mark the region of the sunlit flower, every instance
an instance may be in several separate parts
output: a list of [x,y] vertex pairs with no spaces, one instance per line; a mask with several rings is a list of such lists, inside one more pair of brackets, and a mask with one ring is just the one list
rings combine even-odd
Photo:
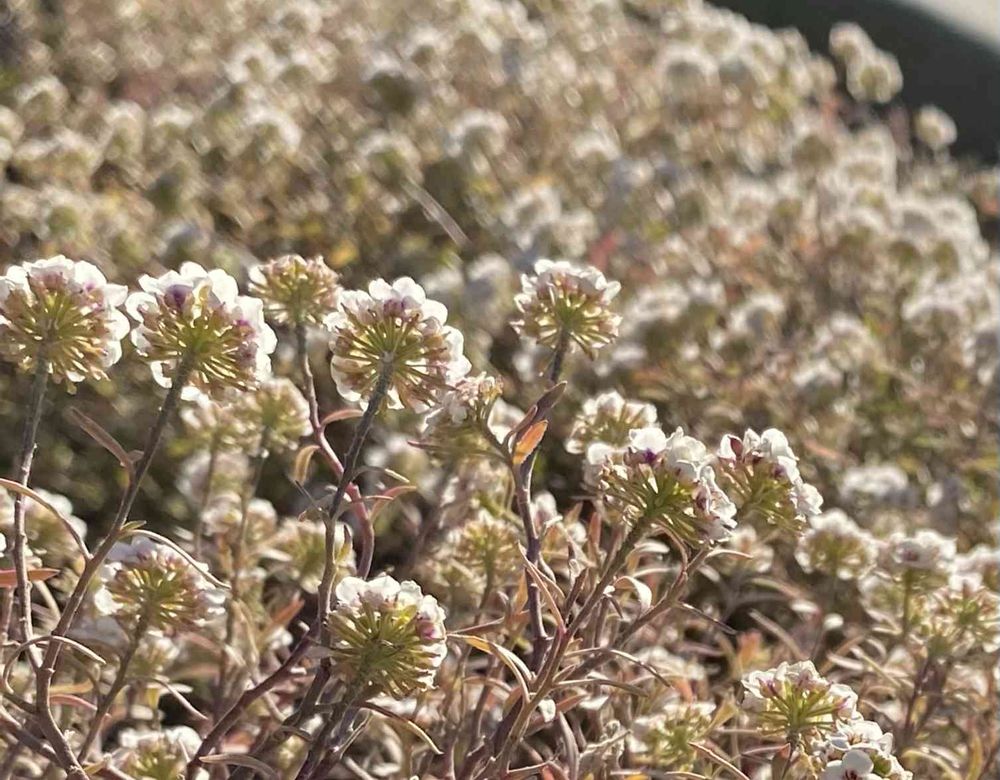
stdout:
[[149,362],[155,379],[163,386],[170,387],[175,374],[183,366],[190,372],[185,397],[195,397],[199,391],[212,395],[232,387],[243,389],[252,388],[270,373],[270,356],[276,345],[275,335],[264,322],[262,303],[257,299],[239,295],[235,280],[222,270],[205,271],[199,264],[189,262],[182,265],[180,272],[170,271],[160,277],[142,276],[139,283],[143,291],[131,294],[126,303],[127,310],[139,325],[132,330],[132,339],[140,355]]
[[799,474],[796,457],[783,433],[774,429],[769,429],[760,434],[748,429],[742,439],[732,435],[725,436],[720,445],[717,458],[724,484],[734,494],[740,517],[749,520],[760,518],[768,524],[796,532],[802,529],[809,518],[817,514],[823,500],[815,488],[802,480]]
[[498,456],[497,451],[491,449],[487,439],[490,434],[501,440],[505,432],[497,431],[497,417],[501,417],[503,408],[498,405],[504,384],[499,378],[485,374],[463,377],[441,394],[437,405],[426,417],[420,443],[422,447],[436,454],[468,457],[474,454]]
[[606,280],[602,273],[593,267],[575,265],[567,261],[542,259],[536,262],[533,274],[522,276],[522,291],[514,298],[518,317],[512,324],[521,335],[551,349],[557,349],[562,341],[566,345],[576,343],[592,358],[600,348],[609,345],[617,336],[621,317],[611,311],[610,304],[620,290],[620,283]]
[[565,445],[567,451],[571,453],[584,453],[591,444],[600,442],[615,447],[624,447],[628,442],[629,432],[634,429],[656,426],[657,418],[656,409],[650,404],[625,399],[617,392],[611,391],[585,400],[574,421],[573,427]]
[[870,763],[872,776],[889,780],[912,780],[912,774],[901,766],[893,753],[893,737],[891,733],[885,734],[877,723],[865,720],[858,716],[840,724],[835,731],[824,738],[809,761],[821,772],[831,768],[842,773],[832,775],[839,780],[843,775],[842,771],[845,766],[850,768],[852,764],[866,765],[858,756],[848,760],[847,755],[853,752],[859,752],[865,755]]
[[298,255],[283,255],[253,268],[249,272],[249,291],[264,302],[264,312],[273,322],[283,325],[319,325],[336,307],[340,288],[338,274],[327,265],[321,257],[306,259]]
[[422,288],[407,276],[389,284],[381,279],[371,282],[367,291],[346,291],[342,293],[338,310],[327,318],[326,323],[331,332],[331,370],[340,393],[348,401],[368,401],[383,376],[389,406],[393,408],[407,407],[421,412],[433,405],[439,392],[452,385],[469,371],[470,365],[462,353],[463,339],[460,331],[446,325],[447,310],[441,303],[427,299]]
[[771,670],[751,672],[743,678],[743,707],[754,715],[755,720],[764,733],[785,736],[829,733],[841,722],[847,720],[854,714],[858,696],[847,686],[829,682],[819,674],[810,661],[791,664],[783,663]]
[[126,301],[127,290],[124,286],[109,284],[96,266],[84,261],[73,261],[60,255],[9,267],[0,280],[0,354],[26,371],[32,370],[40,358],[46,362],[49,372],[56,381],[81,382],[86,378],[99,379],[106,377],[106,369],[118,361],[122,355],[120,342],[129,331],[128,319],[117,309]]
[[400,698],[433,687],[436,670],[446,654],[444,612],[433,597],[424,595],[418,585],[410,581],[398,582],[383,573],[369,582],[348,576],[336,587],[336,606],[329,619],[332,644],[324,650],[335,658],[337,674],[349,685],[384,693]]
[[124,626],[134,629],[138,626],[167,633],[198,628],[222,615],[225,592],[211,583],[204,573],[188,559],[170,547],[143,536],[128,542],[118,542],[108,556],[100,572],[101,587],[93,599],[101,613],[114,616]]
[[602,444],[592,444],[586,456],[596,471],[596,493],[631,525],[648,524],[667,533],[675,540],[693,547],[725,539],[735,524],[735,507],[718,487],[707,449],[701,442],[684,434],[680,427],[668,437],[658,428],[642,428],[630,431],[628,444],[622,453]]

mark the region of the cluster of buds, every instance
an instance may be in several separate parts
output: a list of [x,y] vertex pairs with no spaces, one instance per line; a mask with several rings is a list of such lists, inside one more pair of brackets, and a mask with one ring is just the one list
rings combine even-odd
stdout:
[[610,304],[620,290],[620,283],[606,280],[602,273],[593,267],[581,267],[567,261],[543,259],[536,261],[533,274],[522,275],[522,291],[516,296],[514,301],[518,317],[512,324],[519,334],[553,350],[575,343],[591,358],[601,348],[611,343],[617,336],[621,317],[610,310]]
[[167,634],[200,628],[223,615],[225,592],[214,584],[197,564],[171,547],[142,536],[130,542],[119,542],[112,549],[99,575],[100,587],[94,598],[94,604],[102,614],[113,616],[122,626],[133,630],[137,626]]
[[857,695],[847,686],[830,682],[821,676],[810,661],[791,664],[783,663],[772,670],[751,672],[743,678],[743,708],[754,714],[757,725],[764,734],[783,736],[790,741],[805,737],[814,737],[829,733],[842,722],[850,719],[855,713]]
[[893,754],[893,734],[885,734],[877,723],[865,720],[859,716],[842,723],[834,732],[825,737],[807,761],[822,780],[912,780],[912,773],[904,769]]
[[253,268],[249,271],[249,291],[263,301],[265,314],[273,322],[280,325],[321,325],[326,317],[336,309],[340,288],[338,274],[329,267],[321,257],[305,259],[298,255],[283,255]]
[[47,371],[55,380],[74,383],[106,377],[106,370],[121,358],[121,341],[129,331],[128,319],[117,309],[126,301],[127,290],[123,285],[109,284],[99,269],[90,263],[72,260],[59,256],[11,266],[0,279],[0,354],[26,371],[33,370],[39,360],[44,361]]
[[813,486],[803,481],[799,473],[797,459],[783,433],[775,429],[769,429],[760,434],[748,429],[742,439],[733,435],[726,435],[720,444],[717,459],[723,481],[735,499],[741,520],[751,521],[759,519],[771,526],[800,533],[809,518],[819,514],[822,498]]
[[597,494],[616,511],[624,522],[631,526],[650,525],[665,533],[676,543],[696,548],[704,544],[724,540],[735,526],[735,507],[717,485],[709,454],[703,443],[677,429],[668,438],[660,428],[650,427],[630,431],[627,445],[622,451],[600,443],[591,445],[587,452],[588,465],[596,474],[594,480]]
[[672,771],[693,772],[698,754],[691,745],[709,737],[716,706],[710,702],[698,701],[686,701],[676,696],[659,706],[656,714],[638,718],[633,724],[631,743],[632,750],[652,766],[669,767]]
[[367,291],[346,291],[342,293],[337,310],[325,320],[331,334],[331,370],[341,396],[350,402],[367,401],[381,387],[391,408],[409,408],[422,411],[435,405],[438,394],[469,372],[470,364],[463,354],[463,336],[458,330],[446,325],[447,309],[440,303],[427,299],[424,290],[410,278],[404,276],[390,284],[380,279],[371,282]]
[[258,432],[236,411],[234,403],[228,398],[215,399],[204,395],[199,395],[181,409],[180,417],[185,429],[185,443],[193,449],[210,452],[241,451],[251,451],[257,442]]
[[913,641],[932,658],[967,658],[973,653],[981,656],[995,652],[1000,646],[1000,596],[982,583],[978,576],[962,573],[953,575],[947,585],[932,592],[924,605],[923,613],[915,624]]
[[369,581],[347,576],[336,587],[336,606],[328,620],[330,645],[322,649],[335,660],[337,673],[347,684],[370,693],[383,693],[399,699],[432,687],[436,672],[446,654],[445,614],[433,597],[423,594],[419,586],[411,581],[400,582],[384,574]]
[[216,538],[219,556],[227,559],[221,562],[221,568],[228,573],[233,574],[233,561],[228,560],[230,551],[238,545],[242,548],[245,561],[252,558],[273,538],[277,525],[277,513],[269,501],[254,497],[245,504],[239,495],[228,491],[217,493],[205,511],[204,520],[204,529],[207,534]]
[[264,322],[262,302],[258,299],[239,295],[236,281],[220,269],[206,271],[194,262],[181,265],[180,272],[170,271],[157,278],[145,275],[138,280],[142,291],[129,295],[125,307],[138,324],[130,334],[139,354],[149,363],[155,379],[161,386],[170,387],[178,370],[188,371],[185,397],[195,397],[199,391],[212,396],[231,388],[246,389],[254,387],[270,373],[270,356],[276,345],[275,335]]
[[878,552],[878,541],[868,532],[862,529],[841,510],[833,509],[809,518],[807,529],[800,539],[796,553],[796,559],[806,572],[816,571],[828,576],[846,580],[855,580],[869,573],[875,564]]
[[602,443],[615,448],[624,447],[628,442],[630,430],[651,427],[657,425],[657,415],[655,407],[651,404],[637,401],[627,400],[614,390],[585,400],[575,419],[565,446],[567,451],[574,454],[585,453],[591,444]]

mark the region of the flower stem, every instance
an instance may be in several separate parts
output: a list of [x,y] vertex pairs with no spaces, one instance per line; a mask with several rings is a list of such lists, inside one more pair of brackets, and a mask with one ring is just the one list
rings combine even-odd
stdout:
[[[194,369],[194,356],[188,354],[181,360],[154,423],[149,432],[143,453],[130,473],[128,485],[121,499],[109,532],[87,562],[51,636],[64,637],[68,634],[97,574],[106,558],[118,540],[167,426],[180,401],[182,391]],[[52,747],[60,766],[71,780],[87,780],[87,775],[54,718],[49,705],[51,684],[57,669],[62,643],[57,641],[49,641],[36,679],[37,722]]]
[[[18,604],[18,623],[22,642],[31,641],[33,634],[31,608],[31,584],[29,580],[26,557],[27,541],[25,525],[26,497],[18,492],[14,498],[12,551],[16,576],[16,592]],[[18,460],[19,467],[18,482],[27,488],[33,462],[37,435],[48,379],[48,361],[43,350],[36,358],[31,391]],[[33,653],[30,657],[35,664],[35,657]]]
[[143,617],[132,634],[123,653],[114,679],[106,694],[101,700],[93,716],[90,727],[78,754],[78,760],[85,760],[89,751],[102,730],[104,720],[113,705],[115,700],[126,684],[127,673],[146,631],[146,621]]
[[236,606],[242,597],[242,574],[245,564],[246,537],[250,511],[250,504],[259,487],[268,455],[269,431],[266,427],[260,435],[256,454],[253,459],[253,467],[251,479],[244,489],[240,501],[240,519],[232,554],[232,576],[226,618],[224,639],[220,653],[216,692],[215,717],[219,718],[224,711],[227,699],[227,678],[229,670],[229,652],[235,635],[237,610]]
[[[326,560],[322,579],[319,589],[319,611],[324,621],[330,606],[335,571],[336,523],[348,487],[356,475],[359,456],[389,389],[392,373],[392,362],[384,358],[366,408],[356,428],[343,464],[344,471],[325,517],[326,525]],[[367,578],[372,562],[374,542],[374,531],[370,522],[361,524],[361,553],[357,568],[358,578]]]

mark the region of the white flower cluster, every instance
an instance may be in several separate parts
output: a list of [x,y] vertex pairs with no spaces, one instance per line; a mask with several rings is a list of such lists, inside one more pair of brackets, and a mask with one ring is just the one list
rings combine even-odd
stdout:
[[51,258],[10,266],[0,278],[0,354],[26,371],[33,369],[39,360],[43,360],[48,373],[56,379],[74,383],[89,378],[99,379],[106,376],[106,370],[122,357],[121,341],[129,331],[128,319],[117,309],[125,302],[127,290],[124,286],[108,283],[103,273],[90,262],[70,260],[60,255]]
[[395,408],[409,407],[421,412],[434,404],[437,393],[468,373],[470,364],[463,354],[463,336],[457,329],[446,325],[447,311],[444,305],[426,298],[424,290],[410,278],[404,276],[390,284],[381,279],[370,282],[367,291],[348,290],[341,294],[338,309],[327,318],[326,325],[331,333],[331,369],[340,394],[348,401],[368,401],[382,379],[389,406]]
[[170,387],[180,369],[189,372],[184,397],[195,397],[199,391],[210,394],[233,387],[243,389],[251,388],[270,374],[270,356],[276,345],[276,336],[264,322],[262,302],[258,299],[240,295],[236,281],[222,270],[207,271],[195,262],[182,264],[180,271],[170,271],[159,277],[143,275],[138,282],[143,291],[130,294],[125,306],[137,324],[130,334],[138,352],[149,363],[155,380],[164,387]]

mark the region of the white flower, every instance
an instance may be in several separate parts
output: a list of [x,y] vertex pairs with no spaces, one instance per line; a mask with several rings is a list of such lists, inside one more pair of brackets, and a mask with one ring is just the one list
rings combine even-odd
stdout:
[[411,581],[399,582],[383,573],[368,582],[352,576],[344,578],[336,587],[336,606],[329,619],[332,642],[326,651],[336,659],[338,672],[348,684],[368,686],[398,698],[432,687],[436,672],[446,654],[444,612],[432,596],[424,595],[418,585]]
[[744,692],[743,707],[756,715],[761,728],[767,733],[801,734],[830,732],[839,722],[850,719],[854,715],[858,696],[847,686],[829,682],[818,673],[811,661],[790,664],[784,662],[772,670],[751,672],[743,678],[742,684]]
[[761,435],[749,428],[741,439],[732,435],[725,436],[719,446],[717,459],[727,487],[732,489],[741,512],[749,518],[760,517],[770,524],[796,531],[801,529],[809,518],[819,513],[822,498],[814,487],[803,481],[799,473],[796,457],[783,433],[775,429],[767,429]]
[[109,283],[97,267],[85,261],[73,261],[59,255],[54,257],[9,267],[0,280],[0,354],[26,371],[31,370],[40,356],[44,356],[49,372],[57,381],[80,382],[87,378],[99,379],[106,377],[106,369],[117,362],[122,355],[120,342],[129,331],[128,319],[116,308],[125,303],[127,288]]
[[622,450],[600,442],[591,445],[587,452],[587,473],[601,498],[620,513],[628,524],[649,523],[671,535],[674,540],[694,547],[726,538],[734,526],[735,506],[717,486],[707,448],[698,440],[686,435],[678,427],[668,438],[659,427],[630,430],[628,445]]
[[124,626],[134,629],[138,626],[167,633],[201,627],[221,616],[226,596],[224,591],[211,583],[202,565],[197,566],[171,547],[144,536],[137,536],[132,541],[116,543],[108,555],[99,575],[101,586],[92,600],[100,613],[113,616]]
[[233,387],[241,389],[251,388],[270,374],[270,356],[276,345],[276,336],[264,322],[262,302],[258,299],[239,295],[236,281],[222,270],[207,271],[197,264],[189,262],[182,265],[180,272],[170,271],[156,278],[147,275],[140,278],[141,291],[128,296],[126,308],[139,325],[132,332],[132,339],[140,355],[149,362],[156,382],[169,388],[180,365],[187,365],[191,373],[184,391],[184,398],[196,397],[199,391],[211,394]]
[[855,749],[847,752],[842,759],[830,762],[821,773],[820,780],[880,780],[879,776],[873,773],[874,765],[870,757],[864,751]]
[[601,348],[611,343],[617,336],[621,317],[610,310],[610,304],[620,290],[620,284],[606,279],[600,271],[590,266],[578,266],[563,260],[540,259],[535,263],[533,275],[522,275],[522,291],[515,298],[515,306],[520,317],[511,324],[522,335],[544,346],[555,349],[563,340],[579,345],[591,358]]
[[408,277],[402,277],[389,284],[380,278],[371,282],[367,291],[346,291],[342,293],[337,311],[328,317],[326,323],[331,333],[331,371],[341,395],[350,402],[368,401],[378,384],[380,373],[387,379],[387,398],[390,408],[407,407],[419,412],[433,406],[439,392],[467,374],[471,366],[463,354],[463,338],[459,331],[445,324],[448,312],[443,304],[426,298],[423,288]]

